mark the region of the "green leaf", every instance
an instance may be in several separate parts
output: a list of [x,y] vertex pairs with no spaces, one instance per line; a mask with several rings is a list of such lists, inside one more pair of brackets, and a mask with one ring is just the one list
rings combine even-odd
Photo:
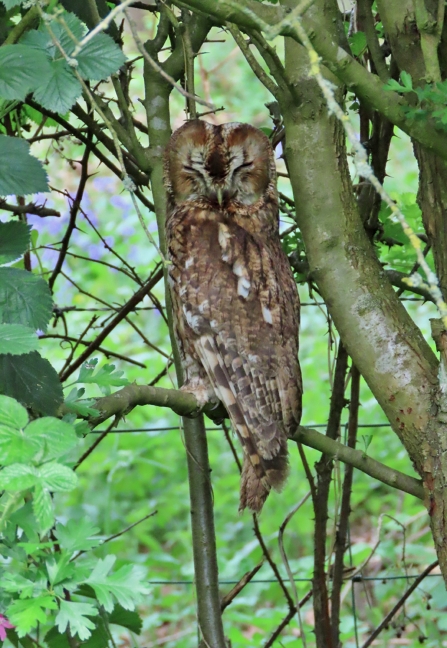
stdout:
[[68,626],[73,637],[76,633],[81,640],[87,640],[91,635],[90,630],[95,629],[95,624],[87,617],[99,615],[96,607],[89,603],[70,602],[61,600],[59,613],[56,618],[56,622],[59,632],[64,633]]
[[1,463],[5,466],[16,463],[27,463],[41,450],[43,445],[37,439],[30,439],[26,437],[23,430],[17,430],[4,426],[0,425],[0,449]]
[[76,58],[78,62],[78,73],[85,79],[103,80],[118,70],[125,62],[126,58],[122,51],[116,44],[111,37],[106,34],[100,33],[95,36],[92,40],[88,41]]
[[135,603],[141,600],[141,596],[147,592],[147,588],[142,581],[144,577],[143,572],[135,566],[130,565],[126,565],[120,568],[117,572],[110,574],[109,573],[116,559],[115,555],[109,555],[103,560],[99,559],[97,564],[89,577],[85,582],[93,588],[100,604],[103,605],[107,612],[111,612],[114,606],[113,597],[126,609],[134,609]]
[[95,404],[95,399],[89,399],[79,400],[79,396],[83,395],[85,391],[84,389],[79,389],[73,388],[65,399],[64,404],[69,411],[73,412],[82,417],[94,416],[98,416],[100,414],[99,410],[90,406]]
[[109,642],[110,637],[103,619],[99,617],[97,624],[90,637],[88,640],[82,643],[82,648],[103,648],[110,645]]
[[411,75],[407,72],[406,71],[402,71],[400,75],[401,80],[404,87],[405,87],[406,91],[411,91],[413,88]]
[[51,317],[53,304],[51,294],[47,283],[41,278],[27,271],[14,268],[0,268],[0,323],[19,324],[33,328],[34,330],[39,329],[45,332]]
[[56,458],[65,454],[78,444],[78,440],[73,425],[65,422],[53,417],[43,417],[33,421],[25,428],[25,437],[31,442],[38,441],[44,449],[44,455],[45,459],[49,459]]
[[48,361],[35,352],[20,356],[0,355],[0,393],[13,397],[26,406],[42,414],[49,415],[55,415],[63,400],[62,388],[57,373]]
[[80,519],[76,520],[72,519],[65,524],[67,525],[57,524],[55,534],[61,547],[71,553],[77,551],[87,551],[94,547],[98,546],[100,539],[91,537],[99,533],[99,529],[91,524],[87,519]]
[[386,90],[390,90],[395,91],[402,93],[409,92],[413,90],[411,88],[407,88],[400,84],[395,80],[391,79],[382,87]]
[[[29,153],[30,148],[28,143],[22,139],[0,135],[0,195],[24,195],[42,191],[44,192],[49,190],[47,182],[47,175],[40,162]],[[1,61],[0,63],[0,74],[1,72]],[[0,56],[3,49],[1,47]]]
[[14,261],[21,257],[28,248],[30,241],[30,234],[31,226],[19,221],[11,221],[4,223],[0,222],[0,265]]
[[12,45],[4,45],[0,51],[0,97],[7,100],[17,100],[24,101],[27,94],[34,90],[38,85],[41,79],[47,77],[50,71],[48,58],[44,52],[38,51],[23,44],[14,44]]
[[4,5],[6,8],[8,10],[16,6],[20,5],[23,1],[24,0],[1,0]]
[[120,604],[116,604],[112,612],[108,616],[109,623],[118,625],[126,628],[138,635],[141,633],[142,627],[142,619],[136,611],[128,610],[124,609]]
[[365,50],[367,46],[366,36],[363,31],[358,31],[348,38],[351,49],[353,56],[360,56]]
[[34,351],[38,348],[39,342],[34,329],[18,324],[0,324],[0,354],[20,355]]
[[43,487],[44,487],[51,491],[60,492],[68,492],[74,489],[77,485],[78,479],[74,471],[70,468],[56,462],[51,462],[43,465],[38,469],[39,480]]
[[76,382],[86,384],[96,384],[107,393],[110,393],[110,386],[124,386],[130,383],[126,378],[122,378],[124,371],[115,371],[115,366],[106,364],[95,373],[94,370],[97,364],[97,358],[83,364]]
[[34,492],[33,503],[33,509],[41,534],[45,533],[53,526],[54,520],[53,502],[48,490],[40,485],[36,485]]
[[28,422],[28,415],[26,409],[14,399],[8,396],[0,395],[0,425],[4,425],[16,429],[20,429],[26,426]]
[[50,72],[35,91],[33,96],[36,101],[45,108],[54,112],[64,114],[70,109],[82,93],[82,87],[79,81],[75,76],[65,59],[60,59],[55,61],[50,61]]
[[57,627],[53,627],[46,633],[44,641],[46,646],[47,644],[49,648],[70,648],[70,645],[68,641],[67,635],[66,633],[62,634],[58,631]]
[[19,637],[22,637],[28,633],[36,626],[38,622],[45,623],[47,618],[45,610],[50,609],[57,609],[57,605],[52,596],[40,596],[32,599],[18,600],[13,602],[8,608],[6,614],[9,621],[16,626],[16,630]]
[[12,465],[7,466],[0,471],[0,490],[15,491],[19,492],[33,487],[38,481],[38,472],[32,465],[16,463]]

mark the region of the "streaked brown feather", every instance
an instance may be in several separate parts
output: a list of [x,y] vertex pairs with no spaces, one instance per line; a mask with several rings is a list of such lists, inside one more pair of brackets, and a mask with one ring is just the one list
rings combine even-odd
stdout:
[[[295,283],[286,257],[281,247],[278,231],[278,214],[273,157],[265,136],[247,125],[225,125],[217,139],[213,137],[216,127],[195,123],[174,133],[166,159],[166,183],[168,194],[167,236],[169,256],[172,262],[169,268],[175,327],[186,378],[184,388],[197,393],[214,393],[225,406],[244,449],[240,507],[260,511],[271,487],[280,489],[287,476],[287,436],[293,432],[300,420],[302,384],[297,356],[298,346],[299,302]],[[255,159],[253,174],[242,178],[240,196],[259,196],[253,203],[243,204],[230,195],[239,189],[224,188],[225,203],[222,208],[214,202],[213,185],[200,193],[201,174],[206,172],[206,158],[210,157],[209,167],[216,176],[226,158],[231,166],[231,156],[242,158],[240,146],[245,146],[243,156]],[[188,160],[187,166],[198,165],[197,178],[172,176],[181,173],[181,158]],[[260,187],[267,177],[267,184],[260,193]]]

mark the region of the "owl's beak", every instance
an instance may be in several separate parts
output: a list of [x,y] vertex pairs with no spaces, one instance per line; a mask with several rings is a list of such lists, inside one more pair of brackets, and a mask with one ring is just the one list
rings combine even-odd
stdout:
[[216,195],[219,206],[222,206],[223,200],[223,191],[222,187],[216,187]]

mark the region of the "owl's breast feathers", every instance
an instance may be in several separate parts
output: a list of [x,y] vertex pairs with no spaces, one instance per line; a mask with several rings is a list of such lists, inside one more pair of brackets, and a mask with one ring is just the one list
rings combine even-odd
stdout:
[[282,250],[275,220],[260,210],[249,218],[216,210],[184,205],[171,210],[167,222],[167,236],[170,264],[169,271],[176,331],[184,364],[196,362],[203,368],[217,396],[224,404],[244,447],[245,455],[241,486],[241,508],[261,509],[271,487],[280,488],[287,475],[287,436],[293,433],[300,420],[302,387],[298,357],[299,300],[296,286],[286,256]]

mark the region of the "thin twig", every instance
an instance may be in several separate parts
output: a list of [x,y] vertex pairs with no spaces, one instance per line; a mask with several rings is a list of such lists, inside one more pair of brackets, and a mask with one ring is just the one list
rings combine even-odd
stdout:
[[367,640],[362,646],[361,648],[368,648],[380,633],[389,623],[412,593],[432,570],[439,565],[439,561],[437,560],[432,563],[418,576],[414,582],[405,593],[393,607],[391,610],[377,627]]
[[306,648],[307,644],[305,636],[304,628],[300,612],[300,606],[296,584],[284,547],[283,538],[286,527],[288,523],[299,509],[303,506],[312,493],[313,492],[309,491],[298,503],[286,517],[279,529],[278,537],[278,541],[280,553],[288,575],[295,601],[295,607],[296,609],[302,644],[304,648]]

